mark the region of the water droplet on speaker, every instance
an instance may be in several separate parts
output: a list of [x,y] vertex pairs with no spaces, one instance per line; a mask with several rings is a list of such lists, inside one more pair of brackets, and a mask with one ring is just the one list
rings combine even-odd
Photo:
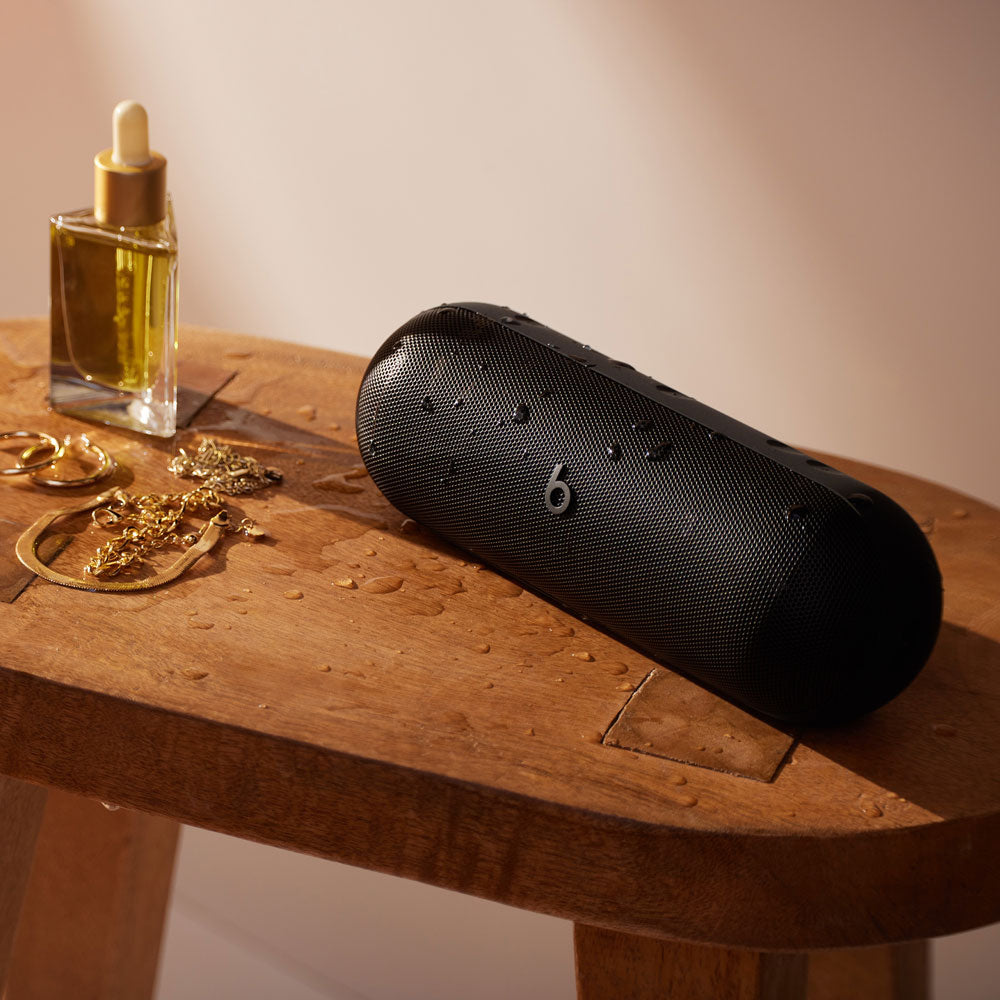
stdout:
[[794,504],[785,509],[785,514],[786,520],[791,523],[800,523],[806,519],[810,512],[809,508],[805,505],[801,504]]
[[861,513],[865,513],[872,509],[873,503],[872,498],[868,495],[860,493],[853,493],[848,496],[849,502]]
[[774,438],[770,438],[765,442],[770,446],[784,449],[790,447],[784,443]]
[[421,410],[426,413],[434,413],[434,405],[432,400],[429,396],[425,396],[421,403]]
[[672,446],[669,442],[661,442],[644,451],[644,457],[649,461],[659,461],[665,459],[670,453]]
[[503,427],[504,422],[503,418],[497,418],[495,426],[499,427]]
[[727,437],[724,433],[714,430],[709,430],[708,436],[711,441],[718,442],[723,442],[729,439]]
[[460,398],[456,398],[454,401],[453,406],[456,410],[464,406],[464,399]]
[[487,370],[488,366],[486,362],[479,362],[477,367],[480,372],[484,372]]
[[510,315],[506,315],[501,318],[501,322],[507,324],[516,324],[519,322],[517,317]]
[[516,424],[524,424],[528,422],[529,416],[529,409],[526,403],[519,403],[515,408],[513,415],[513,422]]
[[633,371],[635,370],[632,365],[622,361],[614,361],[613,364],[617,367]]
[[815,459],[808,459],[806,464],[812,467],[821,469],[826,470],[831,470],[831,467],[827,465],[827,464]]
[[661,384],[656,384],[655,386],[656,390],[669,394],[675,395],[679,395],[678,391],[668,386]]
[[651,429],[653,425],[653,421],[647,417],[633,421],[632,425],[632,429],[638,431],[647,431]]
[[375,457],[378,451],[378,447],[377,442],[373,440],[369,442],[368,449],[370,457]]
[[552,397],[552,391],[547,389],[541,392],[541,397],[547,399]]
[[607,446],[606,451],[607,457],[612,461],[617,461],[621,458],[622,450],[619,444],[615,442]]

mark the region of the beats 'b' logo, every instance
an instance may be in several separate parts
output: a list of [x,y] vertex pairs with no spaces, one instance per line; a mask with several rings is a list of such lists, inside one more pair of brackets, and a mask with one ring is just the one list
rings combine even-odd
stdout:
[[557,463],[548,481],[545,491],[545,500],[546,506],[550,513],[557,515],[565,514],[569,509],[572,501],[572,492],[570,486],[560,478],[565,467],[565,463]]

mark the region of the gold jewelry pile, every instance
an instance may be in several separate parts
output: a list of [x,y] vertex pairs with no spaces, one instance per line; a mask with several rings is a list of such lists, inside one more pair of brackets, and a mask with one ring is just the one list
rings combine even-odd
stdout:
[[196,453],[192,455],[182,448],[168,465],[168,469],[177,476],[204,479],[206,487],[233,495],[244,494],[281,482],[283,477],[279,470],[266,467],[252,457],[239,455],[233,448],[209,438],[203,438]]
[[[177,578],[215,544],[224,531],[255,539],[266,534],[248,517],[232,525],[220,491],[233,495],[247,493],[281,481],[283,474],[210,439],[203,440],[195,456],[182,450],[167,466],[175,475],[189,475],[207,480],[187,493],[131,495],[118,488],[42,516],[17,540],[16,553],[22,563],[39,576],[63,586],[94,591],[131,591],[151,588]],[[92,509],[92,521],[100,527],[121,529],[120,534],[101,546],[85,568],[86,579],[77,579],[51,569],[39,560],[36,547],[45,530],[58,518]],[[181,547],[184,551],[172,565],[155,575],[133,580],[106,579],[137,571],[154,552],[167,547]],[[53,437],[13,431],[2,437],[35,436],[44,441],[32,447],[59,446]],[[206,519],[198,531],[185,530],[185,520],[193,515]],[[25,462],[31,457],[29,448],[20,456]],[[31,472],[31,466],[18,471]]]

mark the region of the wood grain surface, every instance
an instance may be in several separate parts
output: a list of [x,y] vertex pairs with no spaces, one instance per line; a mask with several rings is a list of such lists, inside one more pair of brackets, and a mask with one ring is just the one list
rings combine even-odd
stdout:
[[926,940],[863,948],[813,952],[808,958],[808,977],[807,1000],[847,1000],[852,997],[861,1000],[930,1000],[930,977],[929,944]]
[[[805,733],[771,781],[760,781],[604,744],[607,729],[655,664],[423,532],[391,507],[363,472],[353,437],[353,403],[365,362],[358,358],[209,330],[183,330],[182,351],[193,359],[238,372],[173,442],[88,426],[45,410],[47,341],[44,321],[0,323],[1,424],[61,434],[87,430],[121,462],[117,481],[130,490],[175,492],[180,484],[164,467],[176,449],[212,435],[285,471],[283,485],[234,501],[232,512],[257,518],[269,536],[257,543],[227,538],[185,577],[159,590],[119,595],[74,591],[37,581],[0,611],[0,771],[189,822],[593,924],[693,941],[778,950],[875,944],[944,934],[1000,919],[1000,773],[1000,514],[989,506],[911,477],[836,459],[836,464],[897,498],[928,531],[944,572],[946,621],[936,652],[916,682],[892,704],[850,727]],[[67,497],[16,480],[2,483],[4,519],[26,525]],[[82,519],[58,526],[76,537],[53,564],[76,574],[105,535]]]
[[[769,953],[724,949],[625,934],[607,929],[576,924],[574,928],[574,944],[578,1000],[806,1000],[808,958],[805,954]],[[860,991],[843,994],[861,1000],[883,1000]]]
[[63,792],[49,792],[10,966],[5,1000],[145,1000],[153,996],[159,952],[168,901],[179,829],[176,821],[124,809],[110,810],[99,802]]
[[33,859],[37,835],[41,824],[47,793],[43,788],[0,776],[0,996],[4,996],[4,986],[6,982],[12,950]]

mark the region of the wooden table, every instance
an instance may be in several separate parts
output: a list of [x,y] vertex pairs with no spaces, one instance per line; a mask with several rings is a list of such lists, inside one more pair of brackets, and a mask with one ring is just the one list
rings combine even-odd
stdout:
[[[930,664],[900,699],[848,728],[798,734],[770,781],[732,774],[762,734],[726,705],[430,536],[390,507],[363,473],[353,435],[353,403],[364,362],[358,358],[209,330],[183,330],[185,357],[237,373],[172,443],[101,428],[90,430],[122,462],[116,481],[136,492],[179,490],[164,466],[177,447],[213,435],[284,470],[284,485],[240,499],[232,508],[261,522],[269,538],[255,543],[229,537],[178,581],[161,589],[122,595],[74,591],[35,580],[0,610],[0,907],[0,982],[8,971],[8,1000],[26,997],[141,997],[151,989],[179,821],[574,920],[580,998],[803,997],[874,997],[922,997],[927,939],[1000,920],[1000,607],[1000,513],[941,487],[846,460],[835,463],[897,497],[928,530],[946,580],[946,624]],[[46,323],[30,320],[0,323],[1,425],[63,434],[88,428],[46,411]],[[609,727],[653,674],[717,722],[699,766],[672,759],[670,736],[649,717],[641,746],[610,745]],[[8,551],[21,528],[68,498],[19,480],[0,483],[7,597],[17,584]],[[59,530],[79,532],[56,562],[75,575],[104,535],[82,515]]]

